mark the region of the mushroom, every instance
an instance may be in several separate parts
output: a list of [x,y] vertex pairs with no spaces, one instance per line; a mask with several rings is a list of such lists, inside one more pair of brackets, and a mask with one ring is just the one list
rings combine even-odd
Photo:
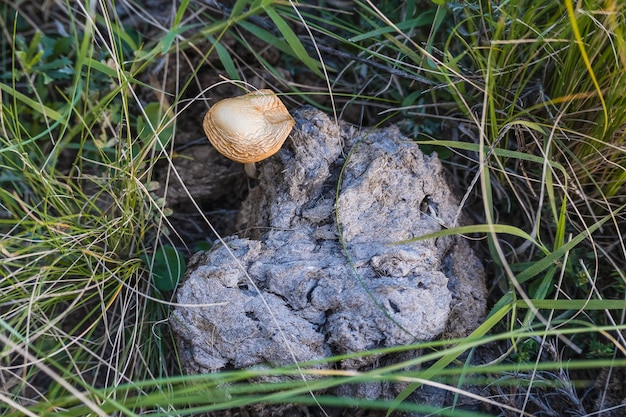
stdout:
[[224,156],[234,161],[245,164],[245,171],[252,178],[258,177],[254,163],[267,158],[277,153],[289,134],[295,122],[284,105],[274,92],[268,89],[263,89],[240,96],[221,100],[211,107],[204,117],[203,124],[204,131],[211,144]]

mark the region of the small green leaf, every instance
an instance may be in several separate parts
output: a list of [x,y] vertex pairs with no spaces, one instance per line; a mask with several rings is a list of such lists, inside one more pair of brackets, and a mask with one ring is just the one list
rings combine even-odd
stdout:
[[239,74],[230,54],[226,48],[212,36],[207,36],[208,38],[213,44],[220,60],[230,79],[233,80],[240,80]]
[[242,14],[245,7],[249,5],[250,1],[248,0],[237,0],[233,6],[232,8],[231,15],[231,19],[235,20],[238,17]]
[[307,52],[305,48],[298,38],[294,31],[289,26],[287,22],[279,15],[277,11],[272,8],[266,7],[265,11],[270,18],[274,23],[283,36],[293,52],[294,55],[299,59],[312,71],[319,76],[324,77],[320,70],[320,63],[311,57]]
[[163,37],[159,42],[161,54],[166,55],[171,48],[173,43],[180,34],[186,31],[195,27],[194,25],[185,25],[183,26],[175,27],[169,30]]
[[260,39],[264,40],[266,42],[276,48],[280,51],[291,56],[295,56],[288,44],[284,41],[275,36],[270,32],[251,23],[245,21],[241,21],[239,25]]
[[174,21],[174,27],[178,27],[186,15],[186,12],[189,5],[189,0],[184,0],[182,1],[181,1],[177,8],[177,10]]
[[3,83],[0,83],[0,90],[20,101],[37,112],[42,114],[49,118],[53,121],[59,121],[63,117],[62,114],[55,110],[40,103],[26,95],[15,89],[14,89]]
[[139,131],[139,137],[145,141],[149,141],[154,133],[155,133],[160,145],[157,149],[158,150],[164,149],[172,138],[174,130],[174,127],[172,123],[167,124],[170,120],[169,116],[163,115],[165,111],[161,108],[160,104],[156,102],[153,102],[146,105],[144,109],[148,121],[144,120],[143,117],[139,117],[137,123]]
[[399,29],[407,32],[415,28],[430,25],[432,25],[434,12],[433,9],[420,14],[417,18],[408,20],[398,23],[394,26],[384,26],[368,32],[360,34],[349,39],[352,42],[357,42],[371,38],[377,38],[381,35],[387,33],[395,33]]
[[200,242],[196,242],[194,246],[194,251],[208,251],[212,248],[212,244],[210,242],[206,241],[198,241]]
[[186,263],[181,253],[175,248],[169,245],[165,245],[158,248],[151,259],[146,255],[141,256],[142,261],[149,267],[154,284],[157,289],[161,291],[170,291],[174,289],[186,271]]

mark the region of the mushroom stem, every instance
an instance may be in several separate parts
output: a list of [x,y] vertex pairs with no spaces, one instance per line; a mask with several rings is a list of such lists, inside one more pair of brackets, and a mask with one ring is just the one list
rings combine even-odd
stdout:
[[252,163],[248,163],[244,164],[244,169],[246,173],[250,178],[254,179],[258,179],[259,177],[259,172],[254,162],[250,162]]

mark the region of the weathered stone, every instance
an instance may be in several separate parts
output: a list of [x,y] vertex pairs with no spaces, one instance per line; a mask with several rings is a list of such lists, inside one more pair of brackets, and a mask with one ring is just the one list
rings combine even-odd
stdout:
[[[458,203],[446,182],[437,155],[424,156],[418,147],[393,127],[360,132],[347,125],[336,126],[321,112],[307,108],[295,112],[296,126],[291,140],[277,155],[259,164],[259,185],[251,191],[243,206],[240,224],[243,236],[225,239],[226,246],[217,241],[213,251],[197,254],[192,260],[187,277],[176,293],[180,307],[176,307],[171,321],[179,337],[187,372],[204,372],[269,364],[281,365],[370,349],[408,344],[438,337],[458,337],[468,333],[478,325],[485,308],[484,271],[465,239],[456,236],[432,238],[403,244],[399,242],[454,226],[458,215]],[[341,366],[352,369],[373,365],[379,357],[368,356],[342,361]],[[377,388],[363,387],[362,392],[379,392]]]

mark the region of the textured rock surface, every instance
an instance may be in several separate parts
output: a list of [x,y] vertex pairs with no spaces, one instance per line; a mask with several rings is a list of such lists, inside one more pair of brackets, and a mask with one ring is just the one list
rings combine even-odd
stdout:
[[[458,205],[442,174],[437,156],[424,156],[417,146],[393,128],[359,132],[347,125],[338,127],[323,114],[313,109],[302,109],[294,114],[297,124],[286,146],[275,156],[259,164],[260,174],[259,185],[251,191],[241,213],[241,237],[228,237],[225,245],[217,243],[213,251],[197,254],[190,263],[186,279],[177,291],[178,306],[173,313],[172,324],[178,335],[186,372],[207,372],[228,368],[240,368],[266,364],[280,365],[380,347],[408,344],[437,337],[457,337],[466,334],[478,325],[485,308],[484,270],[464,239],[457,237],[440,237],[399,245],[394,243],[440,230],[443,225],[451,227],[458,216]],[[341,366],[352,369],[371,365],[381,358],[371,357],[342,361]]]

